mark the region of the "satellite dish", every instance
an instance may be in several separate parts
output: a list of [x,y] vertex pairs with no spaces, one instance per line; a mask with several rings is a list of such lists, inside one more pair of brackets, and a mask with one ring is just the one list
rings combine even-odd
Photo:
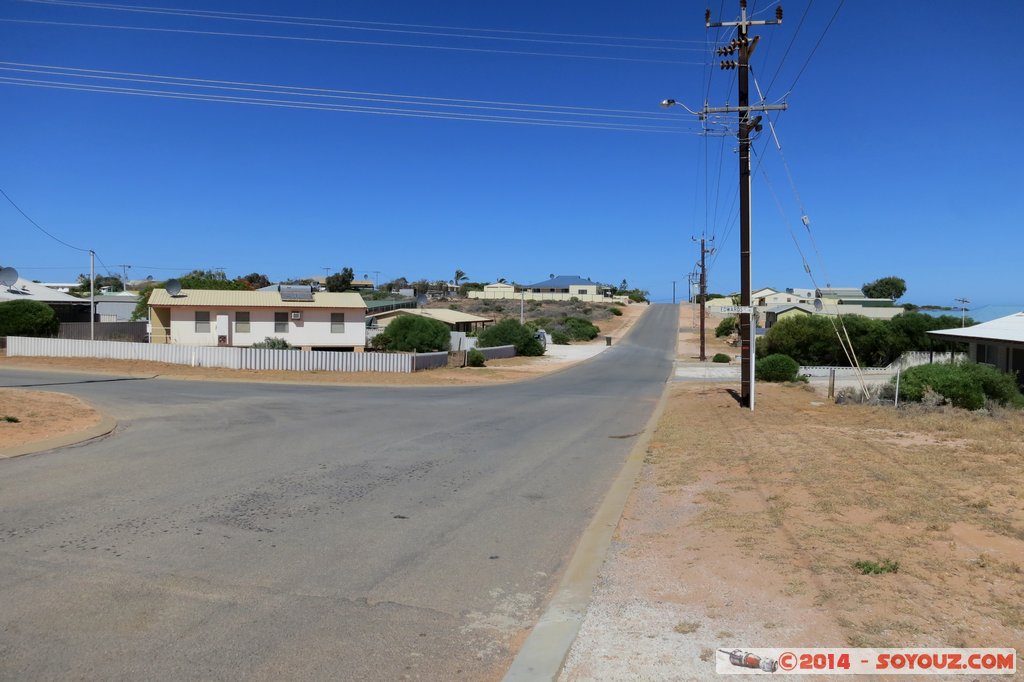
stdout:
[[823,308],[823,304],[821,300],[822,299],[815,299],[814,302],[814,307],[817,312],[821,312]]
[[428,303],[428,299],[426,295],[422,294],[416,297],[416,304],[421,307]]
[[171,279],[165,283],[165,288],[169,295],[173,297],[177,296],[180,292],[182,287],[180,281],[176,279]]
[[0,270],[0,285],[10,286],[16,283],[19,276],[17,270],[12,267],[5,267]]

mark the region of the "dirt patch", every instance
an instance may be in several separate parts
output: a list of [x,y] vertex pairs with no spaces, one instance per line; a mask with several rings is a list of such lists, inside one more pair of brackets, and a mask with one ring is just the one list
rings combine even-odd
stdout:
[[[714,649],[790,646],[925,647],[1012,647],[1024,651],[1024,414],[1007,412],[994,417],[961,412],[832,405],[808,388],[759,384],[757,412],[741,410],[725,386],[675,385],[648,452],[644,470],[621,522],[590,609],[561,679],[702,679],[714,675]],[[855,562],[898,563],[897,572],[864,576]]]
[[101,419],[101,414],[77,398],[61,393],[15,389],[0,389],[0,456],[7,450],[31,443],[86,430],[98,424]]

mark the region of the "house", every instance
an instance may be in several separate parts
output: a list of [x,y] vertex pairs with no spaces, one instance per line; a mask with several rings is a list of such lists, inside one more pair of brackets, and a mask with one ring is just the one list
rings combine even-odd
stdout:
[[314,291],[307,285],[278,285],[278,291],[182,290],[174,297],[166,289],[155,289],[150,296],[151,342],[206,346],[250,346],[271,337],[283,339],[293,346],[308,350],[363,350],[366,344],[365,304],[359,294],[352,292],[337,293]]
[[491,299],[504,299],[558,301],[568,301],[574,298],[586,302],[611,303],[627,305],[631,302],[627,296],[612,296],[609,289],[593,281],[576,276],[561,275],[538,283],[516,286],[504,283],[493,283],[484,286],[483,291],[468,291],[468,298]]
[[778,322],[788,318],[812,315],[815,313],[815,308],[811,305],[800,303],[789,303],[764,309],[760,311],[765,329],[769,329]]
[[8,286],[0,285],[0,302],[15,300],[32,300],[48,304],[53,309],[59,322],[89,322],[91,303],[89,298],[79,298],[18,277],[14,284]]
[[448,309],[438,308],[426,308],[418,309],[402,308],[373,314],[368,320],[368,326],[374,326],[385,327],[398,316],[407,315],[414,315],[440,321],[449,326],[452,331],[467,333],[485,327],[489,324],[494,322],[494,318],[488,318]]
[[975,362],[992,365],[1002,371],[1014,375],[1019,386],[1024,387],[1024,311],[968,327],[926,332],[931,336],[944,341],[967,343],[969,347],[968,357]]
[[130,321],[140,297],[136,293],[122,293],[113,294],[104,294],[95,296],[97,317],[99,322],[121,322]]

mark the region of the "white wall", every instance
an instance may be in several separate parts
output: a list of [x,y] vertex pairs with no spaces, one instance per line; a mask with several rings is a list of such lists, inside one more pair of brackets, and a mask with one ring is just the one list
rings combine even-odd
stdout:
[[[218,341],[218,316],[227,316],[228,345],[245,347],[264,340],[268,337],[284,338],[292,346],[341,347],[364,347],[366,343],[365,315],[363,311],[354,309],[336,310],[303,308],[298,310],[302,313],[302,320],[290,320],[292,310],[279,310],[264,308],[250,310],[250,332],[237,332],[236,317],[237,310],[182,307],[170,307],[171,319],[171,343],[182,345],[216,346]],[[210,333],[197,333],[195,329],[195,311],[205,311],[210,313]],[[344,333],[331,333],[331,312],[345,312]],[[288,333],[275,332],[274,312],[288,312]]]

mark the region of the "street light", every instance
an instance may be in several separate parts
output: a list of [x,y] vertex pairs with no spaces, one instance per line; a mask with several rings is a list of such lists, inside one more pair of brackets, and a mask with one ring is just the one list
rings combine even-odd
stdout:
[[694,111],[683,104],[673,99],[664,99],[659,105],[667,109],[673,106],[679,106],[691,114],[697,116],[700,120],[704,120],[705,117],[703,113]]

